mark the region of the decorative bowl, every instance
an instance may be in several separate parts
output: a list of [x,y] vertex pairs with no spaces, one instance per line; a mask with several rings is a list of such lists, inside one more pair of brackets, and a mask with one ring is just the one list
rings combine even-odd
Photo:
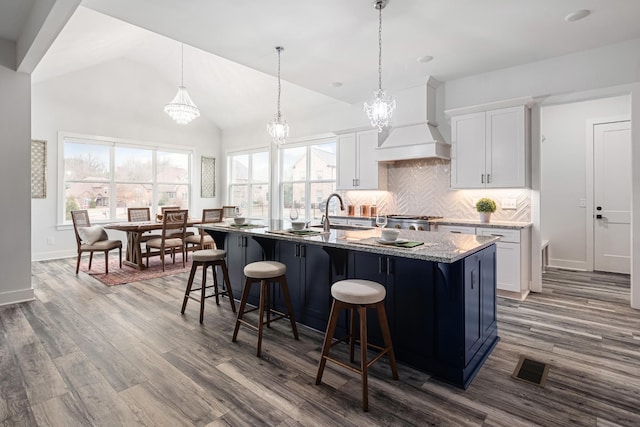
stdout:
[[399,235],[399,231],[396,229],[383,229],[381,233],[381,236],[383,240],[390,241],[396,241]]
[[236,225],[241,225],[245,223],[246,219],[243,217],[235,217],[233,220]]
[[307,223],[306,221],[292,221],[291,223],[293,230],[301,230],[305,228]]

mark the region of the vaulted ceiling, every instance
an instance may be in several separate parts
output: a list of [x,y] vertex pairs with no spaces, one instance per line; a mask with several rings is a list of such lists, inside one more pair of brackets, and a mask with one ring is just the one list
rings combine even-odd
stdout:
[[[377,85],[378,16],[371,0],[268,0],[84,0],[33,73],[34,83],[124,56],[154,69],[168,82],[178,84],[180,76],[180,42],[185,43],[184,80],[194,100],[205,114],[221,128],[233,127],[264,116],[266,107],[275,111],[277,57],[273,47],[282,44],[283,109],[310,110],[335,102],[357,103],[368,99]],[[391,0],[383,12],[383,87],[392,91],[423,84],[427,74],[444,81],[545,59],[640,37],[640,1],[626,0]],[[13,39],[31,1],[0,0],[0,38]],[[581,9],[588,9],[592,13],[582,21],[566,22],[564,16]],[[430,62],[419,62],[417,57],[434,56]],[[7,18],[8,7],[13,7],[13,20]]]

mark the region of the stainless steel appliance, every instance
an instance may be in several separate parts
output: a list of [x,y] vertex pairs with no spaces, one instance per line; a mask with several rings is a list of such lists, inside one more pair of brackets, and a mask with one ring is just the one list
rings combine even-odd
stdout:
[[410,215],[387,215],[388,220],[387,227],[391,228],[415,230],[420,231],[429,231],[430,229],[429,220],[443,218],[439,216]]

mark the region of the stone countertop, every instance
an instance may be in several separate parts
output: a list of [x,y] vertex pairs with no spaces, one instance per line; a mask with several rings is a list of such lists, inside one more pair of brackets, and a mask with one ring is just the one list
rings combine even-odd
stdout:
[[[276,240],[283,240],[351,250],[437,262],[448,263],[453,263],[497,242],[499,238],[491,236],[482,236],[436,232],[400,230],[400,238],[425,243],[414,248],[404,248],[386,244],[378,244],[375,240],[380,238],[381,230],[377,228],[366,230],[349,231],[332,229],[329,233],[322,233],[309,236],[303,236],[287,233],[286,230],[290,229],[290,221],[275,220],[270,222],[266,220],[249,220],[258,227],[236,227],[227,221],[219,223],[199,225],[195,227],[211,230],[245,234],[257,237],[266,237]],[[309,229],[322,231],[321,228],[312,227]]]
[[433,225],[447,225],[470,226],[476,226],[486,228],[523,229],[533,226],[531,222],[498,221],[493,220],[489,223],[482,223],[478,220],[462,219],[443,218],[431,220],[428,222]]

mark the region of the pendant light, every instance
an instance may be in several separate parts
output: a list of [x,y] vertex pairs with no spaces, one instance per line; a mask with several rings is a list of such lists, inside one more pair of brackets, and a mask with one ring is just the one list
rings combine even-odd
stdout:
[[267,125],[267,129],[273,140],[277,145],[284,143],[289,134],[289,127],[281,113],[280,109],[281,91],[280,66],[280,62],[281,52],[285,49],[280,46],[276,46],[275,49],[278,54],[278,86],[277,109],[276,117]]
[[181,44],[181,83],[177,93],[173,100],[164,107],[164,111],[179,124],[187,124],[201,115],[198,108],[191,99],[183,82],[184,68],[184,44]]
[[373,127],[377,128],[378,132],[382,132],[383,128],[387,127],[396,107],[396,102],[392,97],[387,95],[385,90],[382,89],[382,10],[387,4],[387,0],[376,0],[373,5],[379,12],[379,20],[378,43],[379,50],[378,63],[378,88],[374,93],[374,98],[368,103],[364,102],[364,109]]

